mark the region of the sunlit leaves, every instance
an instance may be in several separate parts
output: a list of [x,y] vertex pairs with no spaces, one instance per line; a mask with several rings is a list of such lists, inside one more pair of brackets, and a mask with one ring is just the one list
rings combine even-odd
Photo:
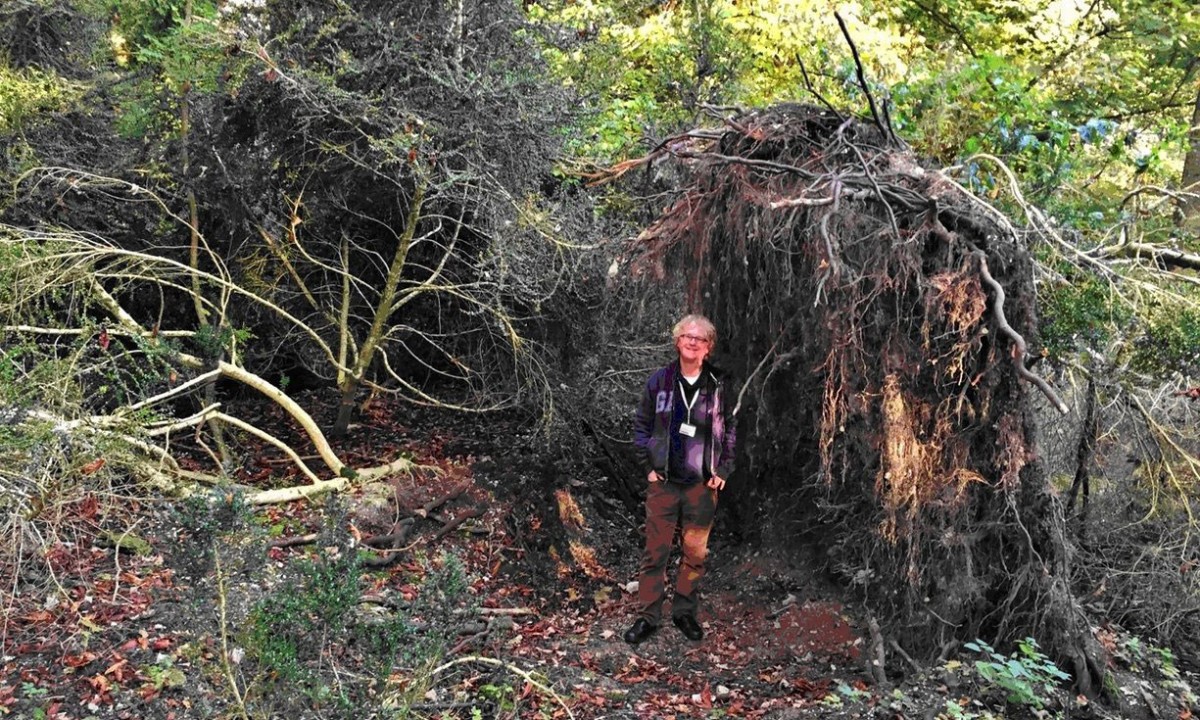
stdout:
[[[221,76],[228,76],[238,57],[227,52],[233,43],[219,23],[216,3],[211,0],[107,0],[104,9],[112,24],[108,37],[107,52],[115,66],[127,72],[139,73],[130,87],[117,90],[123,94],[119,126],[124,135],[136,136],[153,131],[176,132],[176,113],[165,112],[156,98],[164,92],[177,96],[190,92],[211,92],[217,90]],[[144,70],[152,70],[152,75],[146,76]]]
[[[659,4],[544,1],[530,7],[530,17],[542,23],[553,39],[546,55],[561,78],[581,94],[584,104],[575,151],[609,161],[633,153],[643,139],[654,139],[697,120],[702,103],[755,105],[809,99],[800,65],[810,68],[813,87],[837,101],[858,102],[858,88],[849,54],[829,5],[811,0],[765,0],[753,3],[713,0]],[[857,5],[848,3],[841,9],[875,79],[900,77],[907,71],[912,39],[875,27]]]
[[[1185,146],[1186,108],[1196,90],[1185,83],[1200,46],[1200,19],[1188,3],[1141,0],[949,0],[940,3],[863,1],[838,4],[863,61],[873,94],[894,101],[897,130],[920,152],[949,164],[973,151],[991,151],[1013,162],[1033,183],[1035,197],[1075,183],[1123,186],[1137,174],[1148,173],[1147,181],[1162,182],[1177,177]],[[581,92],[585,114],[576,150],[610,160],[632,151],[644,137],[661,137],[668,128],[697,120],[695,101],[753,106],[791,100],[815,101],[800,70],[803,62],[812,88],[838,105],[860,112],[865,104],[846,43],[827,3],[787,0],[650,3],[546,0],[532,7],[531,16],[548,27],[574,30],[559,33],[552,56],[556,70]],[[719,82],[699,83],[702,62]],[[1111,123],[1098,133],[1096,121]]]
[[34,69],[13,70],[0,61],[0,133],[11,132],[24,122],[34,118],[38,113],[62,110],[78,99],[84,89],[80,84]]

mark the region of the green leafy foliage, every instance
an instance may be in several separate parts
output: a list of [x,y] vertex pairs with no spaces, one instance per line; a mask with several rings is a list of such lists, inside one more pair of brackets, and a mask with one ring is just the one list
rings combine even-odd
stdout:
[[357,603],[360,591],[359,566],[353,554],[340,557],[316,561],[300,560],[294,565],[299,579],[294,587],[270,596],[259,602],[251,612],[246,642],[262,664],[285,682],[302,684],[307,675],[304,664],[320,657],[328,633],[345,627],[347,618]]
[[1132,365],[1138,370],[1158,374],[1164,374],[1175,371],[1193,374],[1200,370],[1200,311],[1190,308],[1155,306],[1150,310],[1146,331],[1136,342]]
[[212,93],[218,90],[224,78],[232,77],[245,61],[241,54],[228,52],[234,47],[234,39],[220,23],[217,4],[208,0],[148,0],[144,2],[130,2],[126,0],[107,0],[103,4],[104,14],[113,20],[104,54],[119,67],[133,72],[130,83],[117,87],[118,105],[117,129],[126,136],[139,137],[149,133],[176,134],[180,128],[178,112],[162,102],[165,95],[178,97],[191,93]]
[[[1132,180],[1169,183],[1178,177],[1192,95],[1180,91],[1200,41],[1200,22],[1182,3],[1108,2],[1087,12],[1064,3],[960,0],[949,3],[850,4],[840,7],[877,99],[891,102],[894,125],[918,151],[948,164],[982,151],[1000,156],[1017,171],[1026,193],[1062,220],[1086,219],[1121,195]],[[719,1],[654,5],[618,2],[567,3],[548,0],[528,6],[532,19],[559,30],[545,52],[555,70],[584,97],[574,150],[607,162],[629,154],[636,139],[658,140],[684,119],[695,120],[695,102],[762,104],[795,99],[815,100],[809,87],[836,105],[865,112],[866,105],[846,43],[825,4],[794,0],[777,0],[751,4]],[[994,196],[995,180],[987,177],[976,189]]]
[[1053,693],[1060,684],[1071,678],[1039,650],[1039,646],[1033,638],[1028,637],[1018,642],[1018,650],[1008,657],[999,653],[982,640],[966,643],[964,647],[980,654],[984,658],[975,661],[975,667],[983,679],[1003,690],[1008,701],[1019,705],[1040,708],[1047,703],[1049,695]]
[[1175,655],[1171,649],[1145,642],[1139,637],[1130,635],[1118,646],[1116,655],[1134,669],[1145,666],[1156,667],[1164,677],[1174,680],[1180,678],[1180,673],[1177,667]]
[[223,357],[228,353],[238,344],[247,342],[253,337],[252,333],[245,329],[235,329],[228,326],[215,327],[211,325],[202,325],[197,329],[193,338],[198,354],[203,357],[213,359]]
[[1043,284],[1039,289],[1039,306],[1043,347],[1049,355],[1056,358],[1070,355],[1081,347],[1103,347],[1133,319],[1129,307],[1118,300],[1108,282],[1095,276],[1072,273],[1075,277],[1073,281]]
[[287,704],[286,696],[298,689],[314,707],[332,703],[343,709],[353,707],[355,693],[364,690],[349,682],[338,691],[322,683],[318,669],[326,656],[352,650],[372,673],[385,675],[395,664],[411,668],[425,667],[441,657],[448,645],[453,626],[449,615],[468,589],[462,565],[458,558],[448,555],[433,563],[422,581],[421,597],[403,612],[367,615],[359,605],[365,582],[365,571],[357,554],[346,552],[299,559],[290,564],[296,581],[259,601],[250,612],[244,635],[245,647],[262,672],[262,682],[277,702]]
[[81,84],[35,68],[14,69],[8,66],[0,56],[0,134],[15,132],[24,124],[35,121],[40,114],[61,111],[78,101],[84,89]]
[[551,1],[529,5],[529,17],[542,25],[569,29],[575,38],[547,45],[542,51],[553,70],[585,99],[588,105],[578,126],[569,131],[568,151],[607,162],[644,151],[651,142],[695,120],[700,103],[719,102],[735,94],[732,87],[749,74],[742,71],[747,58],[743,44],[729,31],[734,8],[728,3],[712,0],[654,7],[633,3],[576,3]]

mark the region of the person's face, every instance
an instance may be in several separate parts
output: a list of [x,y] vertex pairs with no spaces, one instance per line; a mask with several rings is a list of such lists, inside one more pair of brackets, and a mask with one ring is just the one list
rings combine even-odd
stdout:
[[682,333],[675,339],[675,345],[681,360],[689,363],[702,361],[709,353],[711,349],[711,344],[704,329],[695,323],[689,323],[682,328]]

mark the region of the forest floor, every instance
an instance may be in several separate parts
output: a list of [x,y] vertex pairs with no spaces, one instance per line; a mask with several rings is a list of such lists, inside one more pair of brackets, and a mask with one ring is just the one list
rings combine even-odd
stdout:
[[[229,718],[870,718],[1118,717],[1190,720],[1196,698],[1169,654],[1107,627],[1098,631],[1113,655],[1111,702],[1093,703],[1066,690],[1041,687],[1035,660],[1017,662],[1031,676],[984,680],[969,654],[919,671],[889,650],[890,689],[877,685],[867,667],[873,644],[865,619],[803,562],[736,543],[718,519],[702,613],[705,639],[690,643],[669,622],[644,644],[631,648],[620,637],[636,615],[634,584],[641,547],[639,517],[616,501],[600,471],[514,417],[471,419],[377,403],[339,449],[352,464],[368,466],[406,453],[425,469],[338,497],[251,508],[235,486],[177,499],[86,495],[54,510],[60,518],[44,558],[26,558],[4,601],[3,653],[0,659],[0,716],[51,720]],[[287,466],[276,451],[246,446],[236,478],[241,487],[287,482]],[[371,540],[388,534],[402,536],[384,544]]]

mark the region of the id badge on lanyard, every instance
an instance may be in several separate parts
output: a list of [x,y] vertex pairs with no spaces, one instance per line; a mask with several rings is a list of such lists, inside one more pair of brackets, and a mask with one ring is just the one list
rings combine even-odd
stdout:
[[679,432],[680,434],[687,437],[695,437],[697,430],[697,426],[692,423],[692,409],[700,393],[699,387],[697,388],[690,401],[687,400],[687,394],[684,390],[684,384],[679,381],[680,397],[687,411],[687,422],[680,423]]

